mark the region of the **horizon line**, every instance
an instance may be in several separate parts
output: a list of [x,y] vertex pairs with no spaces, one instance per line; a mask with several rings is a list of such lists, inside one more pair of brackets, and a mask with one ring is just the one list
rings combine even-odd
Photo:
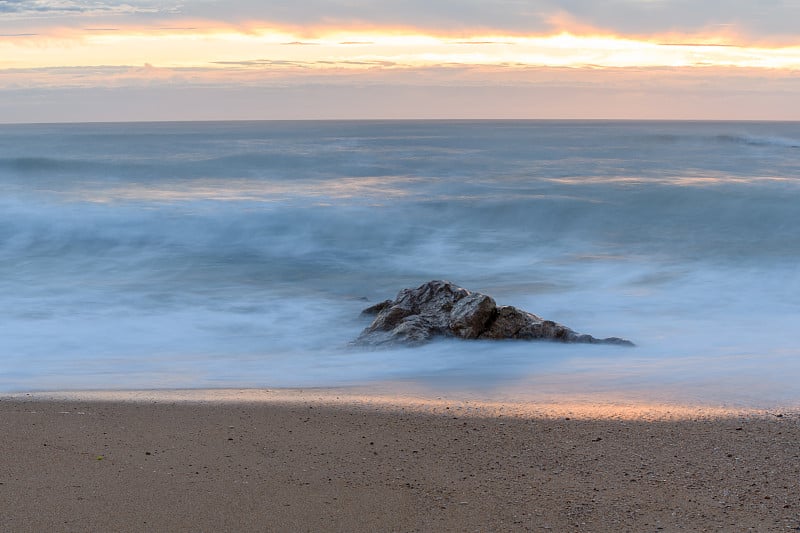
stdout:
[[459,118],[435,118],[425,117],[423,118],[307,118],[285,119],[202,119],[180,120],[95,120],[79,121],[27,122],[6,122],[0,121],[0,126],[42,126],[85,125],[138,124],[181,124],[204,123],[254,123],[281,122],[285,123],[298,122],[444,122],[596,122],[663,123],[777,123],[800,124],[800,119],[727,119],[659,118],[599,118],[595,117],[577,118],[474,118],[467,117]]

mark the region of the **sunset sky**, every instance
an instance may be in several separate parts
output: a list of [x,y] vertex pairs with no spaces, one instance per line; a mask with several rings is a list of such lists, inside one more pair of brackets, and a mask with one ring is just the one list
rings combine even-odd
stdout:
[[0,122],[155,120],[357,118],[607,118],[800,120],[800,0],[607,0],[403,0],[292,0],[131,0],[126,2],[71,0],[0,0]]

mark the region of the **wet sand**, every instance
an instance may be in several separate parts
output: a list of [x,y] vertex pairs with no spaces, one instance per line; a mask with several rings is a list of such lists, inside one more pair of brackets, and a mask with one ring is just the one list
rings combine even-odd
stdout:
[[788,531],[800,528],[800,415],[790,411],[750,411],[639,404],[560,403],[529,405],[490,404],[434,398],[413,400],[324,391],[240,391],[231,395],[199,391],[173,393],[81,394],[70,397],[17,395],[0,399],[0,531],[710,531]]

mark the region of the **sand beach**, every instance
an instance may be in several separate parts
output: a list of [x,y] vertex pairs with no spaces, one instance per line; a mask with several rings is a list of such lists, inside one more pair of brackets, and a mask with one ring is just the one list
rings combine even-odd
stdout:
[[495,404],[437,398],[403,398],[332,389],[316,390],[183,391],[47,394],[18,394],[0,399],[0,531],[788,531],[800,528],[800,416],[792,410],[763,411],[635,403],[565,402],[546,404]]

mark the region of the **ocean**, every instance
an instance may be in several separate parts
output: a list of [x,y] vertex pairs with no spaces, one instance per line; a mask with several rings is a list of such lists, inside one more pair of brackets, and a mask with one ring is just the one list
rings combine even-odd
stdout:
[[[635,396],[652,399],[766,407],[800,401],[800,123],[551,121],[291,121],[29,125],[0,126],[0,392],[93,389],[332,387],[398,383],[415,390],[468,393],[491,398],[521,398],[562,394]],[[356,349],[348,345],[369,322],[360,309],[432,279],[445,279],[597,337],[620,336],[636,342],[636,348],[549,343],[442,340],[420,348]]]

